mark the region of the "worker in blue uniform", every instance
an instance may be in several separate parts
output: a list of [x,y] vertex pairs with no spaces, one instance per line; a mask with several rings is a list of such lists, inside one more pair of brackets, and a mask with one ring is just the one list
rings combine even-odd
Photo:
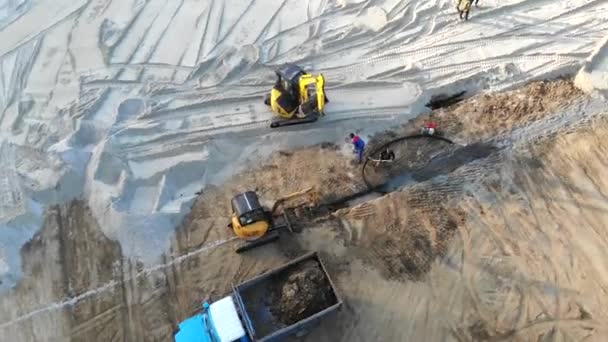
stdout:
[[355,133],[350,133],[350,135],[351,141],[358,156],[358,161],[360,164],[363,160],[364,151],[365,147],[365,141],[357,135],[353,134]]

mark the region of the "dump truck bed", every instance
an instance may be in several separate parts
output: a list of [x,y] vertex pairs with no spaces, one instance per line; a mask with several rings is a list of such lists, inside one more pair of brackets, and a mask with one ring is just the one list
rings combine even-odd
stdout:
[[278,341],[288,336],[307,329],[320,322],[322,318],[337,310],[342,303],[321,259],[315,251],[295,259],[284,265],[234,287],[233,294],[243,318],[243,322],[248,333],[254,341]]

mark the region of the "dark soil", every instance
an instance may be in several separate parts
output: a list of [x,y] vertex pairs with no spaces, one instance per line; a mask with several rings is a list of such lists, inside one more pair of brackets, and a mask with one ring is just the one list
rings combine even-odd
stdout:
[[448,107],[459,102],[463,101],[466,91],[463,91],[458,93],[450,95],[446,94],[441,94],[432,96],[431,100],[425,106],[433,110]]
[[273,314],[278,320],[287,325],[291,325],[311,316],[323,310],[337,302],[329,282],[324,273],[319,263],[314,260],[310,260],[301,264],[299,267],[277,280],[277,286],[272,290],[270,298],[271,300],[270,309]]

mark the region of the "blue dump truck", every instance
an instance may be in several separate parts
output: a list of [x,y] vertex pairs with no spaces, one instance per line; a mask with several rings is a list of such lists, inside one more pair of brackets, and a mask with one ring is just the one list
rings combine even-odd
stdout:
[[342,304],[334,285],[328,274],[324,265],[316,251],[295,259],[280,267],[262,274],[241,284],[234,286],[230,295],[212,303],[204,303],[202,312],[188,318],[180,323],[174,334],[175,342],[261,342],[280,341],[289,336],[299,335],[308,331],[328,315],[338,310]]

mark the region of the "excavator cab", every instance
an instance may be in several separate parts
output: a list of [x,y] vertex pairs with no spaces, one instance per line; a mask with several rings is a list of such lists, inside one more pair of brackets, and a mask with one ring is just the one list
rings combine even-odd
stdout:
[[240,253],[261,246],[279,239],[279,231],[284,228],[293,234],[294,230],[288,214],[295,208],[310,206],[316,206],[319,201],[319,197],[313,187],[308,189],[290,194],[281,198],[277,199],[271,209],[267,210],[261,204],[255,191],[247,191],[234,196],[231,201],[232,211],[231,220],[228,225],[234,232],[237,237],[245,240],[245,243],[236,249],[236,253]]
[[324,76],[321,74],[314,76],[308,73],[298,66],[291,64],[286,64],[281,68],[276,70],[277,81],[270,94],[265,100],[265,104],[270,105],[274,113],[278,115],[271,123],[272,128],[313,122],[317,120],[319,116],[324,115],[324,107],[328,100],[324,90],[325,82]]
[[257,194],[252,191],[247,191],[233,197],[231,201],[232,209],[232,217],[230,226],[231,226],[238,237],[250,240],[260,238],[266,234],[271,225],[271,219],[260,203]]

